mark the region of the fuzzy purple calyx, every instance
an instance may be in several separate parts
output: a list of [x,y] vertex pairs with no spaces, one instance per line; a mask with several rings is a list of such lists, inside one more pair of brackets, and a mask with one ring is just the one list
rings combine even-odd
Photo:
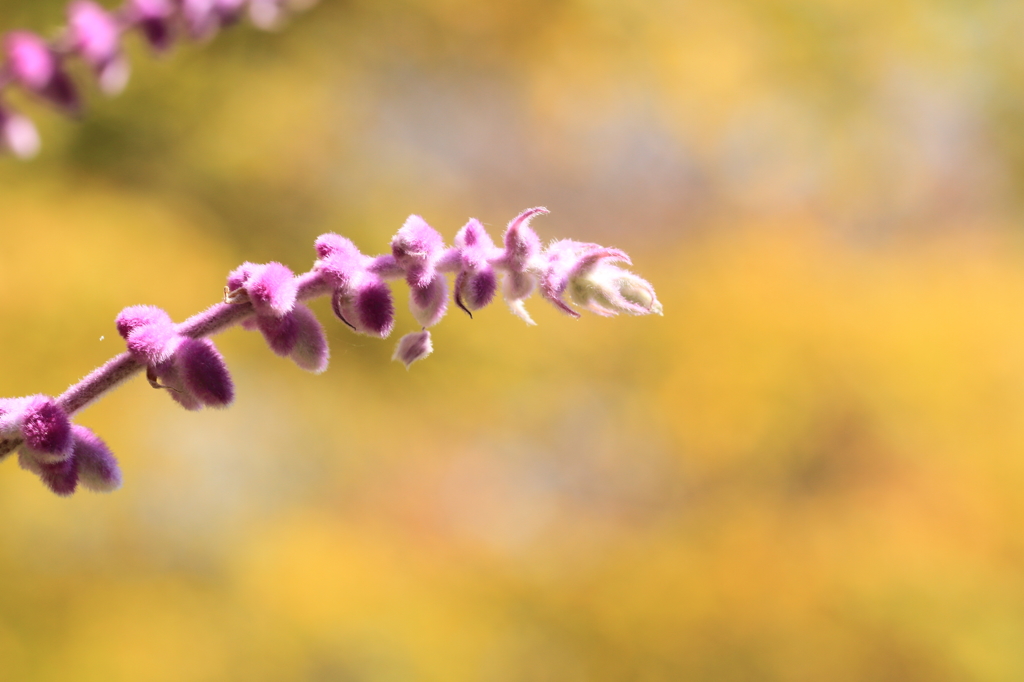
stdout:
[[416,321],[424,327],[432,326],[441,320],[447,311],[448,287],[444,275],[437,274],[423,287],[412,287],[410,293],[410,308]]
[[88,428],[78,425],[72,425],[74,440],[73,459],[77,472],[78,481],[88,489],[97,492],[111,492],[121,487],[123,478],[118,462],[106,444]]
[[312,311],[304,305],[300,304],[291,312],[298,332],[296,341],[290,353],[291,358],[301,369],[319,374],[327,369],[329,361],[329,349],[324,329]]
[[358,280],[354,287],[337,289],[332,296],[332,309],[336,316],[356,332],[385,339],[393,330],[395,319],[395,309],[390,288],[381,278],[366,272]]
[[282,317],[292,310],[297,300],[298,289],[294,275],[290,269],[280,263],[255,264],[246,262],[229,274],[227,283],[229,300],[244,290],[246,298],[251,302],[256,315]]
[[188,338],[181,343],[175,355],[175,363],[178,368],[182,382],[186,390],[204,405],[212,407],[225,407],[232,402],[234,395],[233,383],[223,358],[210,339],[194,339]]
[[130,0],[126,10],[129,20],[139,28],[146,40],[155,51],[164,51],[170,47],[174,39],[174,32],[171,22],[174,12],[174,7],[169,0]]
[[71,423],[66,413],[53,399],[46,396],[39,395],[29,398],[20,408],[20,434],[24,441],[28,454],[44,464],[65,460],[70,453],[72,445]]
[[393,361],[400,361],[404,363],[407,369],[415,362],[425,358],[431,354],[433,350],[432,342],[430,332],[425,330],[404,335],[399,341],[392,357]]
[[405,270],[408,284],[415,288],[425,288],[435,279],[437,262],[444,253],[444,242],[442,236],[420,216],[411,215],[392,239],[392,253],[399,266]]
[[119,334],[125,339],[128,350],[136,359],[148,365],[156,365],[165,361],[174,354],[180,341],[175,325],[168,314],[158,307],[141,305],[128,307],[121,311],[115,321]]

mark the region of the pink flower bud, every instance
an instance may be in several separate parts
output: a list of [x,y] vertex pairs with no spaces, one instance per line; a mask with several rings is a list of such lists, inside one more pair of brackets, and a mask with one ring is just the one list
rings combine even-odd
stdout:
[[56,55],[48,44],[41,38],[29,32],[21,31],[8,34],[3,42],[7,59],[7,67],[14,79],[27,89],[70,114],[75,115],[80,111],[81,103],[76,89],[70,78],[63,70]]
[[0,150],[6,150],[23,159],[33,158],[38,152],[40,147],[40,140],[38,132],[31,120],[24,116],[12,111],[0,108]]
[[392,358],[393,360],[403,362],[408,370],[411,364],[430,355],[433,350],[430,333],[426,330],[407,334],[400,339]]
[[294,307],[297,296],[297,284],[291,270],[282,264],[275,262],[260,265],[247,262],[237,268],[229,274],[228,281],[229,297],[240,290],[244,291],[254,310],[259,316],[284,316]]
[[27,455],[42,463],[51,463],[64,460],[71,454],[72,440],[71,424],[64,410],[52,399],[38,394],[29,399],[22,409],[20,431],[25,444],[23,449],[27,450]]
[[300,304],[296,306],[292,313],[298,330],[297,340],[291,353],[292,360],[301,368],[317,374],[321,373],[327,369],[329,358],[329,349],[323,328],[314,314],[308,307]]
[[157,51],[163,51],[170,47],[174,37],[171,22],[174,10],[170,0],[130,0],[127,9],[128,18],[141,30],[145,38],[152,48]]
[[392,240],[392,252],[397,262],[406,272],[406,277],[410,287],[426,288],[435,277],[437,262],[444,252],[444,244],[442,236],[419,216],[413,215],[408,218]]
[[8,34],[3,42],[7,61],[7,67],[13,78],[26,88],[38,93],[48,86],[58,68],[57,59],[50,47],[41,37],[27,31],[17,31]]
[[120,30],[115,19],[101,7],[91,0],[77,0],[69,6],[69,31],[72,47],[96,72],[101,90],[107,94],[116,94],[122,90],[127,83],[129,72],[128,64],[121,54],[120,45]]
[[497,289],[497,277],[489,260],[499,257],[500,251],[496,249],[490,237],[480,222],[472,218],[460,231],[456,236],[455,243],[460,259],[460,269],[455,281],[455,303],[472,316],[472,311],[482,308],[491,302]]
[[366,273],[359,278],[354,289],[337,289],[332,297],[332,309],[339,318],[357,332],[385,339],[391,332],[394,325],[395,311],[390,288],[382,279],[370,273]]
[[332,233],[320,235],[316,241],[315,246],[318,256],[318,260],[315,267],[323,276],[325,281],[334,288],[352,288],[361,273],[367,269],[372,259],[363,256],[351,240]]
[[183,341],[175,354],[175,362],[178,368],[182,382],[187,391],[205,405],[213,407],[225,407],[232,402],[234,395],[233,383],[223,358],[209,339],[189,339]]
[[95,492],[112,492],[122,486],[122,475],[116,459],[105,443],[87,428],[75,424],[72,428],[74,439],[73,459],[77,472],[77,478],[86,488]]
[[447,309],[447,283],[443,275],[437,274],[425,287],[412,287],[410,294],[410,307],[414,317],[420,325],[426,327],[433,326],[443,317]]
[[115,321],[119,334],[125,339],[128,350],[136,359],[148,365],[155,365],[163,362],[171,356],[176,350],[179,340],[175,326],[167,313],[161,309],[154,306],[133,306],[123,309]]
[[260,330],[272,351],[279,356],[288,356],[294,348],[299,336],[299,328],[292,313],[282,317],[266,316],[257,316],[256,321],[257,328]]
[[522,272],[528,268],[530,260],[539,254],[541,250],[540,239],[529,225],[533,217],[549,213],[545,207],[537,207],[526,210],[510,222],[504,236],[505,251],[503,256],[502,263],[508,270]]

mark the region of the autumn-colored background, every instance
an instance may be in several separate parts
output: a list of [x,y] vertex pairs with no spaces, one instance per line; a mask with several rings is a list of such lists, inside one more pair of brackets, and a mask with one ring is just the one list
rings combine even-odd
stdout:
[[[435,681],[439,682],[1024,680],[1024,3],[995,0],[326,0],[277,34],[240,27],[154,60],[135,37],[128,42],[135,70],[126,93],[109,101],[90,93],[88,116],[75,124],[20,98],[41,126],[45,149],[35,162],[0,161],[0,395],[55,394],[122,348],[111,321],[126,304],[155,303],[180,319],[219,299],[226,273],[243,260],[309,268],[315,236],[336,230],[377,254],[409,213],[419,213],[449,238],[473,215],[497,237],[510,217],[535,204],[552,210],[534,223],[542,238],[569,237],[622,247],[659,292],[665,317],[569,320],[534,297],[528,306],[540,326],[527,328],[497,302],[471,320],[456,309],[435,330],[435,355],[408,371],[389,360],[394,342],[354,336],[318,302],[333,348],[329,372],[315,377],[272,355],[257,335],[233,329],[217,340],[236,378],[238,398],[230,410],[186,413],[140,378],[78,416],[108,441],[125,469],[122,491],[58,499],[10,459],[0,464],[0,681]],[[2,0],[0,30],[56,27],[64,13],[56,0]],[[414,330],[403,287],[398,333]]]

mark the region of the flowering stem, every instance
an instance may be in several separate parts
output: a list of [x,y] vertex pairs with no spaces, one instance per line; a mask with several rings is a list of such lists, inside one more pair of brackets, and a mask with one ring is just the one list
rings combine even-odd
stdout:
[[411,216],[391,240],[391,254],[364,256],[349,239],[331,233],[316,240],[317,259],[312,269],[297,276],[281,263],[244,263],[228,275],[224,300],[176,325],[165,311],[152,306],[129,306],[117,316],[116,325],[128,351],[116,356],[54,399],[41,395],[0,400],[0,459],[20,448],[19,464],[38,475],[58,495],[72,494],[79,482],[93,490],[108,491],[120,486],[121,475],[115,458],[103,442],[84,427],[72,424],[69,418],[145,369],[151,386],[167,390],[170,397],[188,410],[228,406],[234,398],[234,385],[223,358],[208,338],[236,325],[260,331],[275,354],[290,357],[299,367],[319,374],[327,368],[329,353],[324,329],[304,301],[327,295],[335,315],[355,332],[385,339],[395,327],[395,309],[389,281],[403,280],[409,285],[411,311],[421,329],[403,336],[392,357],[409,366],[434,352],[428,328],[441,320],[448,308],[449,293],[448,275],[453,275],[454,303],[469,315],[492,302],[500,288],[513,313],[532,324],[523,304],[535,289],[558,309],[576,318],[580,315],[570,302],[603,316],[661,314],[662,308],[650,284],[617,264],[630,262],[621,250],[561,239],[543,248],[528,222],[547,209],[528,209],[510,222],[501,247],[495,245],[480,222],[472,219],[455,236],[454,246],[446,247],[442,236],[418,216]]

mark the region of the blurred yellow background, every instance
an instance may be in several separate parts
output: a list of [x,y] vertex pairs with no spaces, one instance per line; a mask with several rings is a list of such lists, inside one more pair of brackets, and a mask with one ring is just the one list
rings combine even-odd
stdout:
[[[435,330],[435,355],[407,371],[389,358],[397,335],[415,329],[401,287],[398,334],[385,342],[354,336],[317,303],[331,339],[332,365],[315,377],[270,354],[260,336],[235,329],[218,338],[239,390],[230,410],[186,413],[140,378],[78,416],[109,443],[125,469],[122,491],[58,499],[10,459],[0,465],[0,681],[434,681],[438,682],[1024,680],[1024,43],[1024,4],[1002,0],[325,0],[277,34],[236,27],[205,46],[184,46],[157,60],[132,38],[133,79],[123,96],[105,101],[91,92],[88,117],[76,124],[15,96],[41,126],[45,151],[33,162],[0,161],[0,395],[55,394],[121,349],[112,319],[127,304],[156,304],[179,320],[218,300],[227,272],[244,260],[310,267],[316,235],[335,230],[378,254],[409,213],[420,213],[449,239],[471,215],[497,235],[520,209],[545,204],[552,212],[533,223],[544,240],[565,236],[624,248],[658,291],[666,317],[569,320],[535,297],[527,305],[540,326],[528,328],[497,303],[470,320],[456,309]],[[64,14],[56,0],[0,0],[0,30],[55,27]]]

